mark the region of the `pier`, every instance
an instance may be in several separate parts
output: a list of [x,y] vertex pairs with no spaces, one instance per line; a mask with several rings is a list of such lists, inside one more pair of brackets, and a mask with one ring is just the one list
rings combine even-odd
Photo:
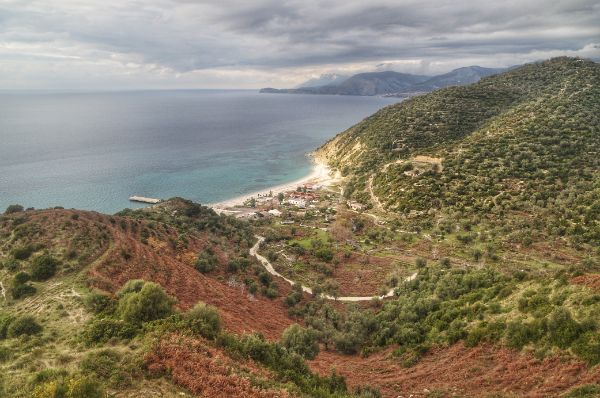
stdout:
[[157,204],[163,201],[162,200],[162,199],[151,198],[139,196],[133,196],[129,197],[129,199],[130,201],[146,203],[153,204]]

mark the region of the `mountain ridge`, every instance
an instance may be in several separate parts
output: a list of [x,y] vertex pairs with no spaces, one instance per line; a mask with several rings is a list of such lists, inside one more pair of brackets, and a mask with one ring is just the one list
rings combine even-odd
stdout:
[[346,78],[342,81],[318,86],[306,86],[290,89],[284,89],[264,88],[259,91],[262,93],[312,94],[339,95],[348,95],[369,96],[380,95],[406,97],[431,91],[444,87],[474,83],[483,77],[489,76],[506,70],[506,68],[486,68],[478,66],[469,66],[456,69],[445,74],[430,76],[402,73],[393,71],[371,72],[359,73]]

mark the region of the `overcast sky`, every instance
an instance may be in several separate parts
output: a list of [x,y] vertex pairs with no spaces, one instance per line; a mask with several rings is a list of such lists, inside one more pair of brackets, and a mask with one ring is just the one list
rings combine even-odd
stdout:
[[453,0],[449,1],[361,0],[288,1],[282,0],[0,0],[0,89],[75,88],[229,88],[290,87],[321,74],[333,72],[349,74],[365,71],[382,70],[434,74],[469,65],[506,66],[563,55],[600,59],[600,2],[596,0]]

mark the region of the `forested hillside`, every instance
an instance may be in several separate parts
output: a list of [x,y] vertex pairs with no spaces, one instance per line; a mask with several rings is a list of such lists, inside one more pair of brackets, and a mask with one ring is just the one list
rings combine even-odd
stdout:
[[557,58],[545,62],[526,65],[468,86],[447,88],[385,108],[334,138],[319,150],[318,155],[349,178],[345,194],[360,201],[397,214],[400,221],[413,227],[428,229],[442,235],[460,229],[469,231],[479,226],[483,231],[514,243],[527,244],[549,238],[565,239],[572,244],[588,243],[596,246],[600,240],[600,113],[600,64],[581,59]]

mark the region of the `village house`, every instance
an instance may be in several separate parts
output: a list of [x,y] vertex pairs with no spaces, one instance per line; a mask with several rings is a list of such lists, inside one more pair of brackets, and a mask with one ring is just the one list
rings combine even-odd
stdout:
[[281,217],[282,213],[280,210],[276,209],[272,209],[268,211],[269,214],[276,217]]
[[287,203],[292,204],[290,205],[296,206],[300,208],[305,208],[306,206],[306,200],[302,198],[296,197],[290,197],[287,201]]

